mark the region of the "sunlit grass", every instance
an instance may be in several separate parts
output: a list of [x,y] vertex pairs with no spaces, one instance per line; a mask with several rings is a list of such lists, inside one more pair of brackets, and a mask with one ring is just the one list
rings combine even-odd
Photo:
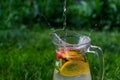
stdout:
[[[54,47],[51,41],[50,34],[51,31],[49,30],[32,31],[26,30],[28,31],[17,31],[19,32],[14,31],[10,32],[11,34],[4,33],[4,31],[2,31],[2,34],[0,34],[1,39],[0,40],[1,41],[0,46],[0,80],[52,80],[52,77],[54,68],[55,56],[55,52]],[[93,32],[91,35],[92,40],[91,44],[96,45],[102,47],[103,51],[104,51],[105,65],[105,79],[103,80],[118,80],[120,79],[119,75],[120,73],[120,69],[119,65],[120,65],[119,59],[120,61],[119,55],[120,57],[119,51],[120,53],[120,33],[115,31],[113,32]],[[6,35],[8,37],[3,37]],[[11,36],[14,35],[13,37]],[[21,34],[18,34],[19,33]]]

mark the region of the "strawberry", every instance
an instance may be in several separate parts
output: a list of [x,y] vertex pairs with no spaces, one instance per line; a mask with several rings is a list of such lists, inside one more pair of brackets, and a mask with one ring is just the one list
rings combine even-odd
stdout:
[[58,53],[57,52],[56,58],[59,59],[63,58],[62,54]]

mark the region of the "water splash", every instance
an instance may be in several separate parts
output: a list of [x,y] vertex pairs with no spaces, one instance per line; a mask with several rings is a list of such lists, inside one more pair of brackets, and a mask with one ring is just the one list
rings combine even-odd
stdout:
[[63,29],[65,29],[67,24],[66,21],[66,4],[67,0],[64,1],[63,12],[64,21],[63,24]]
[[48,26],[48,27],[52,28],[51,25],[48,20],[46,16],[42,14],[40,14],[41,18],[42,16],[43,18],[47,24]]

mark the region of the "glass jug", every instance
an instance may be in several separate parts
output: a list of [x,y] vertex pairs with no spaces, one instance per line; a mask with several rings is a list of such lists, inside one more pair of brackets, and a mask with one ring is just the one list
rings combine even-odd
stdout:
[[[56,60],[54,73],[53,78],[53,80],[103,80],[103,79],[104,69],[103,71],[104,64],[103,53],[100,47],[91,45],[91,41],[90,37],[83,35],[81,35],[75,32],[66,30],[57,30],[53,32],[51,36],[52,37],[52,41],[55,46],[56,50]],[[92,53],[94,54],[94,58],[97,58],[95,59],[90,59],[93,61],[89,62],[88,55]],[[97,66],[98,68],[96,69],[97,68],[93,65],[91,64],[95,64],[96,60],[97,62]],[[94,70],[95,68],[96,70]],[[91,63],[92,62],[94,63]]]

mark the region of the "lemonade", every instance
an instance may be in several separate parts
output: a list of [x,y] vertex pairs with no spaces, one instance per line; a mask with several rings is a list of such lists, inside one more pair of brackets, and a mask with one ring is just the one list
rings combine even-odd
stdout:
[[57,52],[56,59],[57,57],[56,63],[56,67],[54,73],[54,80],[91,80],[90,69],[89,70],[89,65],[86,59],[83,54],[79,52],[81,51],[74,50],[64,49],[59,49]]
[[[103,53],[102,49],[98,46],[95,46],[91,44],[91,38],[88,36],[77,33],[73,31],[65,30],[55,30],[51,35],[53,44],[55,45],[56,53],[56,61],[54,73],[53,78],[53,80],[103,80],[104,74],[104,60]],[[90,55],[88,54],[93,55],[96,57],[89,56]],[[96,60],[97,60],[97,64],[96,64]],[[96,65],[94,65],[94,61]],[[97,72],[94,72],[95,71]]]

